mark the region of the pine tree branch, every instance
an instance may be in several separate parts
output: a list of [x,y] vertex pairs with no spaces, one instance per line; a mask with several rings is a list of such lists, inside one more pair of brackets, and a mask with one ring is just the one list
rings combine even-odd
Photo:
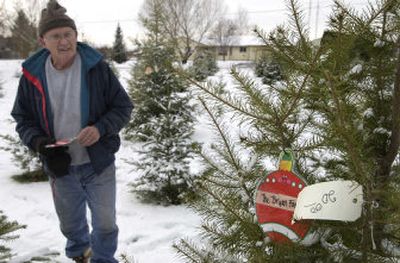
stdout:
[[306,86],[308,79],[310,76],[311,75],[310,72],[305,75],[301,85],[296,94],[288,110],[287,111],[279,121],[280,125],[284,125],[283,124],[290,115],[292,114],[293,110],[297,108],[299,100],[302,98],[302,93],[304,89]]
[[[211,118],[214,124],[217,128],[219,133],[223,140],[225,146],[228,152],[230,159],[233,164],[236,171],[237,171],[238,176],[239,178],[242,170],[240,166],[239,162],[235,157],[235,156],[232,151],[230,145],[227,140],[226,137],[217,121],[205,103],[203,99],[199,98],[203,106],[204,107]],[[241,185],[247,196],[251,198],[252,194],[250,190],[248,189],[244,183],[241,184]]]
[[213,180],[208,177],[206,177],[202,178],[202,179],[207,182],[215,185],[222,188],[231,189],[236,189],[240,188],[239,186],[230,184],[227,184],[223,182],[218,182],[215,180]]
[[290,107],[286,113],[281,120],[282,125],[283,123],[290,115],[297,106],[298,108],[298,102],[301,98],[304,90],[306,86],[308,79],[310,78],[313,71],[317,62],[320,57],[322,51],[322,47],[319,47],[313,58],[307,71],[305,75],[301,85],[297,92],[297,93],[292,102]]
[[230,144],[229,144],[227,139],[221,128],[219,124],[210,110],[207,106],[202,98],[199,98],[200,101],[212,120],[212,121],[217,129],[222,139],[227,150],[231,160],[236,170],[238,171],[240,170],[240,166],[237,162],[231,150]]
[[358,17],[354,15],[344,6],[337,0],[333,1],[338,8],[339,8],[355,22],[361,27],[364,29],[368,29],[370,26],[378,16],[384,12],[388,11],[389,8],[394,5],[394,3],[399,0],[388,0],[377,10],[374,9],[375,12],[371,14],[370,18],[366,21],[364,21]]
[[235,67],[231,67],[231,75],[240,86],[246,93],[250,98],[253,102],[251,103],[253,107],[257,108],[257,106],[264,106],[265,104],[264,99],[265,95],[261,93],[257,86],[255,88],[255,84],[254,80],[248,80],[250,79],[243,74],[241,74]]
[[288,1],[289,9],[293,15],[292,19],[295,24],[296,30],[299,35],[302,47],[305,48],[307,45],[305,36],[303,34],[304,27],[301,25],[301,12],[297,10],[301,9],[299,8],[297,0],[290,0]]
[[347,122],[344,117],[345,114],[342,108],[342,104],[338,97],[335,86],[332,82],[331,76],[326,70],[324,73],[327,80],[328,86],[332,96],[334,104],[337,107],[333,110],[337,111],[334,114],[338,117],[336,118],[338,127],[342,127],[340,129],[336,129],[338,133],[340,133],[346,144],[346,147],[353,164],[355,168],[354,171],[361,180],[362,176],[366,174],[361,164],[360,156],[355,151],[356,147],[353,145],[354,139],[351,134],[352,134],[347,128]]
[[219,167],[218,166],[217,164],[216,164],[206,156],[204,154],[200,153],[200,155],[208,164],[209,165],[214,169],[217,171],[218,171],[227,178],[234,180],[233,176],[229,175],[230,174],[225,173],[225,171]]
[[[185,257],[190,260],[194,263],[201,263],[201,261],[196,260],[190,253],[190,252],[201,258],[201,256],[198,251],[197,251],[185,240],[181,239],[179,245],[175,244],[173,244],[173,248],[175,248],[176,249],[178,253],[180,253]],[[186,249],[186,250],[183,249],[187,248]]]
[[395,158],[399,152],[400,142],[400,37],[398,37],[397,44],[397,65],[395,75],[395,79],[393,92],[392,109],[392,125],[390,142],[388,150],[386,156],[385,156],[381,166],[381,172],[380,170],[381,175],[388,177],[389,176],[390,168],[393,163]]
[[[312,122],[311,117],[308,117],[306,121],[305,121],[300,125],[299,126],[298,131],[293,134],[293,138],[297,138],[301,136],[306,128],[308,127],[311,122]],[[312,116],[313,113],[310,113],[309,116]],[[311,147],[311,145],[307,146],[310,147]]]
[[[257,34],[266,42],[267,46],[271,53],[278,53],[283,56],[286,60],[290,62],[289,64],[292,65],[296,65],[296,60],[288,54],[287,50],[289,46],[289,42],[292,47],[291,41],[290,43],[289,39],[285,35],[281,34],[280,38],[281,37],[285,37],[283,39],[274,37],[271,33],[267,41],[263,36],[262,37],[261,32],[258,32],[257,30]],[[296,49],[290,51],[297,51]]]
[[221,198],[214,193],[207,187],[201,184],[200,187],[217,201],[229,212],[237,218],[237,220],[244,224],[246,223],[246,220],[244,219],[231,207]]

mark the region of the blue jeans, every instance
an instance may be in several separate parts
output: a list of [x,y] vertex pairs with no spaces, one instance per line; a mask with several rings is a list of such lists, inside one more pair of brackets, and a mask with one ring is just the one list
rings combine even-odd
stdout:
[[[86,249],[91,247],[93,252],[91,260],[92,263],[110,263],[119,262],[113,257],[117,248],[118,230],[116,223],[116,211],[115,207],[116,195],[115,167],[114,163],[108,167],[100,174],[96,174],[93,169],[91,163],[69,167],[69,174],[63,177],[55,178],[49,177],[52,190],[55,207],[60,223],[61,232],[67,238],[66,251],[67,257],[71,257],[81,256]],[[89,229],[86,214],[86,208],[87,204],[91,212],[92,231],[89,235]]]

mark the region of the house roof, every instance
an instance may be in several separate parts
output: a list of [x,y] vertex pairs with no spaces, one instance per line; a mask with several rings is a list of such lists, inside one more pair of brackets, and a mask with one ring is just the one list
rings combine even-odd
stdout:
[[[225,42],[229,43],[229,46],[265,46],[265,43],[258,37],[254,35],[242,35],[240,36],[231,36],[229,40]],[[221,46],[215,38],[208,38],[204,40],[203,39],[202,44],[209,46]]]

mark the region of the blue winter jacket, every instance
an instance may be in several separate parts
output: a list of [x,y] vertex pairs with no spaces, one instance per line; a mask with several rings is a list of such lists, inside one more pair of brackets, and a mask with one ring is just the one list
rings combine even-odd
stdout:
[[[120,144],[120,139],[118,133],[129,120],[133,106],[126,92],[106,62],[103,61],[102,55],[92,48],[87,45],[82,43],[78,43],[77,48],[82,60],[81,97],[81,127],[83,128],[89,125],[95,125],[100,133],[100,137],[99,141],[87,148],[88,154],[95,171],[100,173],[115,160],[114,154],[118,151]],[[52,120],[52,110],[47,87],[45,71],[45,63],[47,58],[50,54],[47,49],[41,49],[29,58],[22,64],[23,74],[20,79],[18,90],[11,114],[17,123],[16,130],[24,144],[33,149],[32,143],[34,138],[40,136],[49,136],[54,138],[54,132]]]

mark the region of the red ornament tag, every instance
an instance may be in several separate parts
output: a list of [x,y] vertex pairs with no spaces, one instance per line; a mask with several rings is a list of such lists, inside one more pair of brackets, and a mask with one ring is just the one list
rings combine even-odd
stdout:
[[280,154],[279,170],[269,173],[259,185],[256,194],[256,214],[259,223],[268,237],[275,242],[301,241],[305,238],[310,228],[310,224],[305,221],[296,222],[292,224],[293,213],[296,206],[297,197],[300,192],[307,184],[303,178],[295,174],[293,170],[294,162],[294,157],[292,151],[286,150]]

